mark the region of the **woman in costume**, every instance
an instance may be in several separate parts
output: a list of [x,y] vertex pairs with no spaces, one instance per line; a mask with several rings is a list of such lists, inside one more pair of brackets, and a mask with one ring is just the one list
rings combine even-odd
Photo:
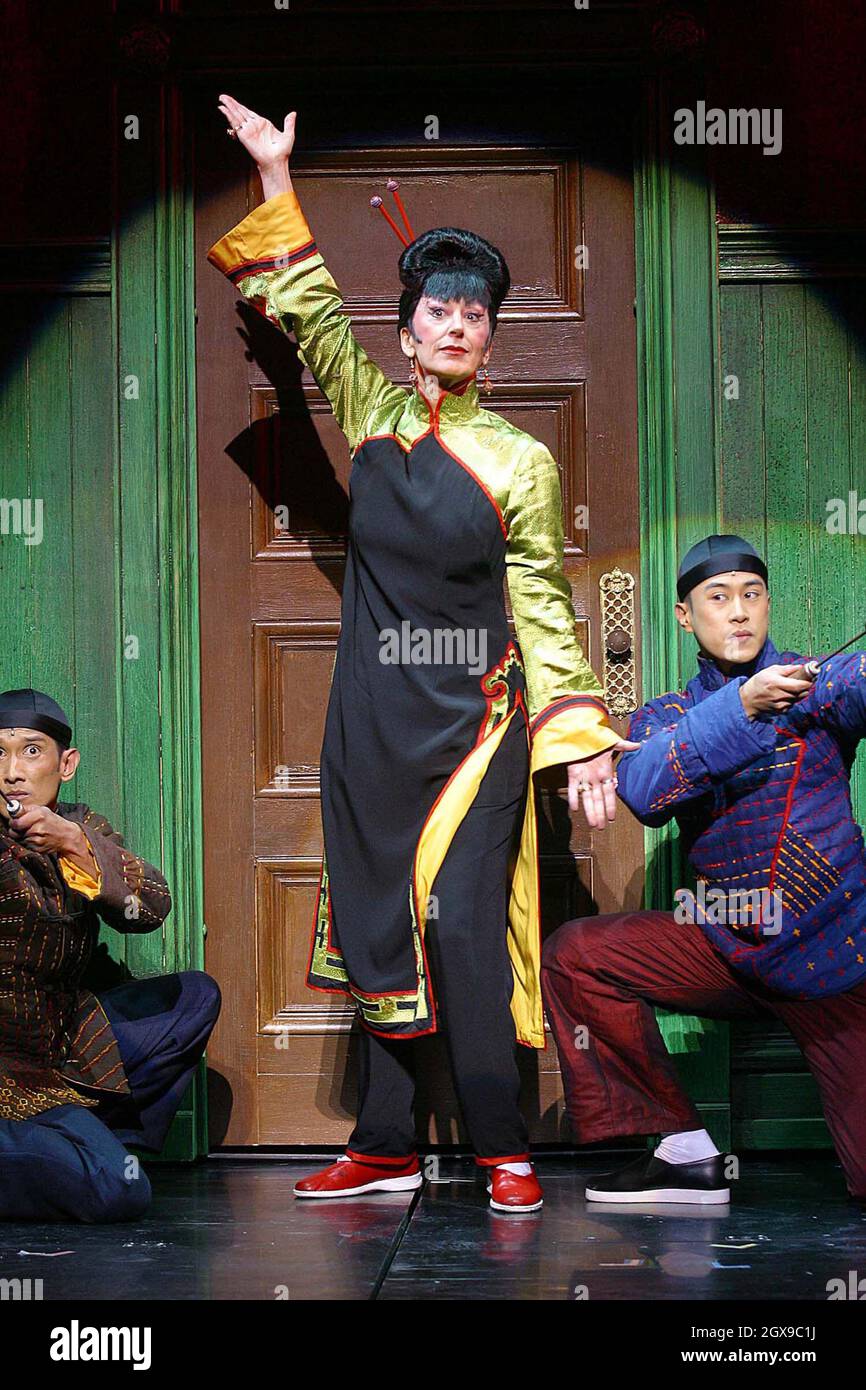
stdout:
[[[259,168],[265,201],[211,248],[208,257],[269,320],[296,335],[301,357],[328,399],[351,448],[349,535],[339,637],[321,757],[321,801],[324,849],[307,984],[353,997],[360,1017],[359,1114],[344,1156],[296,1185],[298,1197],[333,1197],[418,1187],[422,1180],[415,1150],[413,1038],[444,1030],[460,1105],[479,1165],[487,1168],[492,1207],[507,1211],[535,1210],[542,1202],[521,1112],[515,1042],[545,1047],[540,985],[540,929],[533,773],[551,764],[569,764],[569,803],[599,828],[615,817],[612,753],[631,747],[609,726],[601,688],[577,641],[570,588],[562,570],[561,496],[555,460],[543,444],[479,404],[476,374],[489,360],[497,312],[511,283],[504,257],[486,240],[460,228],[436,228],[415,238],[398,195],[396,201],[412,242],[386,216],[406,246],[400,258],[399,335],[411,368],[411,390],[391,381],[359,346],[292,187],[288,161],[294,144],[295,112],[280,130],[227,95],[219,108]],[[502,592],[506,575],[518,639],[510,637]]]

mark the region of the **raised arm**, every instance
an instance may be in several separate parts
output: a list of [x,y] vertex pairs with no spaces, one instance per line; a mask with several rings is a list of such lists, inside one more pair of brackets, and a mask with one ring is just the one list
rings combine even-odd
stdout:
[[364,436],[371,416],[403,405],[407,392],[392,382],[368,356],[355,337],[338,288],[324,264],[290,181],[289,157],[294,145],[295,113],[287,115],[283,130],[225,95],[219,104],[239,142],[248,150],[259,168],[265,201],[209,249],[208,260],[229,277],[244,297],[285,332],[295,331],[300,355],[331,405],[338,423],[353,450]]

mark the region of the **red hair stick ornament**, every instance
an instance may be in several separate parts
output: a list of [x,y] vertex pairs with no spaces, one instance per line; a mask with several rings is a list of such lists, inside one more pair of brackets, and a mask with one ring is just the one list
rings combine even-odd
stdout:
[[[404,246],[409,246],[409,242],[385,207],[381,196],[376,195],[370,199],[370,206],[378,209],[384,217]],[[415,235],[407,216],[403,203],[398,191],[399,187],[398,181],[392,178],[388,180],[387,187],[393,194],[402,219],[410,238],[414,241]]]

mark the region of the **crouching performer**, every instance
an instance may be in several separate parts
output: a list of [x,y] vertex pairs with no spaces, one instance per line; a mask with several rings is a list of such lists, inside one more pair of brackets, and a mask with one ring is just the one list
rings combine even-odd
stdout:
[[57,801],[60,786],[75,774],[80,758],[66,714],[52,698],[38,691],[23,689],[0,693],[0,1219],[102,1222],[136,1219],[148,1208],[151,1194],[148,1178],[124,1144],[158,1153],[218,1015],[221,1000],[217,984],[203,972],[191,971],[123,983],[96,996],[79,985],[98,936],[99,918],[120,932],[150,932],[163,925],[172,903],[161,871],[129,851],[106,819],[85,805]]
[[618,766],[618,794],[645,825],[661,826],[674,817],[698,881],[695,894],[677,891],[674,911],[641,911],[565,922],[546,942],[542,974],[547,1014],[557,1040],[571,1124],[581,1144],[630,1135],[661,1135],[661,1141],[625,1167],[591,1182],[585,1197],[593,1202],[727,1202],[724,1162],[680,1083],[657,1027],[653,1006],[717,1018],[778,1018],[791,1030],[818,1085],[825,1115],[852,1198],[866,1199],[866,849],[852,812],[849,777],[858,741],[866,735],[866,651],[838,654],[807,666],[804,656],[778,652],[769,638],[768,570],[751,545],[737,536],[710,536],[689,551],[679,570],[676,618],[698,640],[698,670],[684,691],[653,699],[633,716],[628,736],[643,746],[623,755]]

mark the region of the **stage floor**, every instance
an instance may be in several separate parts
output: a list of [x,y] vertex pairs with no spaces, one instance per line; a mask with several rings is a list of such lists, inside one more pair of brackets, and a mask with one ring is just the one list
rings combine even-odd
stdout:
[[438,1180],[426,1182],[419,1194],[383,1194],[361,1199],[298,1201],[291,1192],[294,1181],[320,1162],[224,1155],[190,1167],[150,1165],[154,1204],[142,1222],[109,1226],[0,1224],[0,1279],[43,1279],[43,1299],[270,1300],[381,1299],[659,1300],[794,1299],[828,1301],[828,1281],[866,1273],[866,1209],[847,1201],[839,1165],[830,1155],[744,1155],[730,1208],[618,1207],[585,1203],[582,1186],[589,1176],[619,1165],[623,1154],[538,1158],[546,1203],[539,1213],[511,1217],[490,1211],[480,1172],[469,1159],[440,1158]]

